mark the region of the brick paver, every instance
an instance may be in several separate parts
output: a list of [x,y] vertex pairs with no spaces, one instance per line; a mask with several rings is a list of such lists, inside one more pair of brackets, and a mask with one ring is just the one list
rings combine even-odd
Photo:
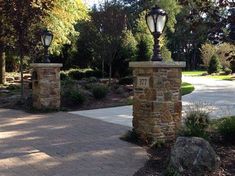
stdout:
[[25,113],[20,111],[4,109],[0,109],[0,176],[132,176],[139,168],[143,166],[147,159],[146,151],[140,147],[120,140],[119,137],[125,133],[129,128],[124,126],[108,123],[93,119],[86,118],[63,112],[47,114],[38,114],[34,115]]

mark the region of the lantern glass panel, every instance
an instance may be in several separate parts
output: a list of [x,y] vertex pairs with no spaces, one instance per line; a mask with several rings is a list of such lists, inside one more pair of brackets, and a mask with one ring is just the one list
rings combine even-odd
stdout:
[[153,16],[149,15],[148,17],[147,15],[147,24],[149,28],[152,33],[155,32],[155,25]]
[[167,20],[166,16],[159,15],[157,21],[157,32],[162,33],[166,22],[166,18]]
[[52,41],[52,35],[43,35],[42,38],[42,42],[44,46],[49,47]]

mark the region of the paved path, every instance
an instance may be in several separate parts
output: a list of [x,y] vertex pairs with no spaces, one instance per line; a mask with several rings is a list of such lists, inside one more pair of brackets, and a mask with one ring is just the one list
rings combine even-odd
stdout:
[[14,110],[0,109],[0,176],[132,176],[138,169],[142,167],[147,159],[146,151],[142,148],[120,140],[119,137],[125,133],[130,128],[101,121],[83,117],[63,112],[48,114],[40,114],[34,115]]
[[[190,105],[195,104],[199,104],[200,108],[204,107],[210,110],[211,118],[217,118],[222,117],[228,115],[235,115],[235,81],[224,81],[218,80],[199,77],[183,77],[183,81],[191,83],[195,86],[195,90],[193,93],[186,95],[182,97],[183,103],[183,111],[187,111]],[[132,127],[132,106],[122,106],[124,107],[107,108],[103,109],[80,111],[70,112],[73,114],[81,115],[92,118],[97,119],[116,124],[120,124],[125,126]]]

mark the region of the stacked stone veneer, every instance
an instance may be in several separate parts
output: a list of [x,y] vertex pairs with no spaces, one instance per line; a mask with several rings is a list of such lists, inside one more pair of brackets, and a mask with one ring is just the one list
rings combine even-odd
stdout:
[[134,87],[133,110],[133,127],[135,131],[139,134],[143,140],[168,141],[174,140],[175,138],[176,131],[179,126],[181,122],[181,117],[182,105],[180,89],[181,85],[182,67],[186,67],[184,62],[163,63],[165,62],[131,62],[129,66],[133,68],[134,82]]
[[61,100],[60,99],[60,69],[62,66],[62,64],[42,63],[34,63],[36,64],[31,64],[32,70],[32,89],[33,107],[37,109],[59,109]]

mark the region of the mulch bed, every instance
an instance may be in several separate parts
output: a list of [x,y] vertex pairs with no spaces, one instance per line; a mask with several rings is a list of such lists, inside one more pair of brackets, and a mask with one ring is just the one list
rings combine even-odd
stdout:
[[[164,175],[162,174],[165,170],[167,167],[170,155],[170,147],[164,147],[153,150],[149,148],[148,152],[150,155],[150,159],[146,162],[145,166],[135,173],[134,176],[160,176]],[[228,144],[222,145],[222,143],[212,143],[212,145],[216,152],[218,156],[220,156],[221,161],[221,165],[219,169],[213,173],[212,174],[206,176],[235,176],[235,145]]]
[[103,108],[115,107],[120,106],[124,106],[129,105],[127,101],[127,97],[120,94],[116,94],[111,92],[103,99],[101,100],[96,100],[93,98],[89,99],[86,101],[85,101],[83,105],[80,105],[65,103],[61,105],[67,110],[87,110]]

